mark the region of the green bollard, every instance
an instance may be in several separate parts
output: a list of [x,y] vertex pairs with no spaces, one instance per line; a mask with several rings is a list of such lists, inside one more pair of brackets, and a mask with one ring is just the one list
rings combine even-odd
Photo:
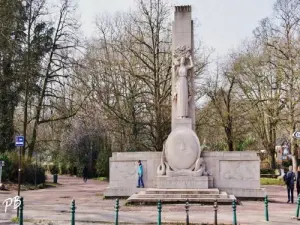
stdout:
[[236,210],[236,200],[233,200],[232,206],[233,210],[233,225],[237,225],[237,221]]
[[189,225],[189,202],[187,198],[185,207],[186,213],[186,225]]
[[269,221],[268,204],[268,198],[267,194],[264,201],[265,205],[265,217],[266,221]]
[[19,211],[20,215],[19,213],[19,225],[23,225],[23,210],[24,206],[23,197],[21,197],[20,200],[20,205],[19,209],[20,207]]
[[214,225],[218,225],[217,220],[217,215],[218,207],[217,198],[214,203],[214,207],[213,205],[214,209]]
[[116,199],[115,210],[116,214],[115,215],[115,225],[118,225],[118,219],[119,205],[119,199]]
[[157,224],[160,225],[161,225],[161,218],[162,204],[160,199],[158,202],[157,210],[158,208],[158,220]]
[[75,200],[72,200],[71,211],[71,225],[75,225],[75,211],[76,207],[75,204]]
[[296,218],[299,218],[299,214],[300,204],[300,195],[299,193],[297,204],[296,214]]

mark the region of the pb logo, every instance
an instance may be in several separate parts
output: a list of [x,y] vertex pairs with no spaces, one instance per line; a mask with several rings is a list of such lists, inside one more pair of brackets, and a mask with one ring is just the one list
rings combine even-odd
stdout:
[[20,197],[18,196],[13,197],[15,198],[7,198],[7,199],[3,201],[2,205],[5,205],[5,213],[7,212],[7,208],[13,205],[13,209],[17,209],[20,205],[21,204]]

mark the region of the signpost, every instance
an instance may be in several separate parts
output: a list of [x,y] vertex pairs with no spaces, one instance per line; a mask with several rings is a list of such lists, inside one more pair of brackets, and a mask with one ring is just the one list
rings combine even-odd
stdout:
[[[18,178],[18,195],[20,198],[20,191],[21,175],[21,156],[22,158],[21,150],[23,146],[24,148],[25,144],[25,140],[24,136],[16,136],[15,142],[15,146],[18,147],[19,147],[19,161]],[[17,216],[19,217],[19,209],[17,212]]]
[[24,136],[16,136],[16,140],[15,143],[16,147],[23,147],[25,145],[25,141]]
[[300,139],[300,131],[297,131],[293,133],[293,135],[296,139]]

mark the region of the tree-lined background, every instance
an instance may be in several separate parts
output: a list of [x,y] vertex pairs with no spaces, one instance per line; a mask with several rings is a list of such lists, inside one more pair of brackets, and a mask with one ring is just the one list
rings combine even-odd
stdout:
[[[14,137],[19,134],[26,136],[26,145],[22,150],[22,158],[25,166],[38,161],[40,165],[52,165],[50,169],[62,173],[79,173],[86,164],[92,176],[108,176],[108,161],[113,151],[160,151],[170,131],[171,119],[171,75],[172,71],[171,36],[172,8],[167,0],[137,0],[131,11],[97,15],[94,22],[95,30],[91,38],[86,39],[80,28],[80,21],[75,2],[71,0],[0,0],[0,147],[1,157],[11,162],[11,169],[17,167],[17,151],[14,145]],[[275,149],[277,139],[286,139],[290,146],[294,168],[297,164],[297,144],[292,135],[299,126],[300,78],[300,35],[300,0],[277,0],[274,6],[273,15],[260,21],[250,37],[242,43],[240,48],[232,51],[225,57],[214,60],[211,56],[212,50],[196,38],[195,60],[197,67],[195,71],[197,87],[196,129],[201,143],[208,151],[219,151],[267,150],[270,167],[276,168]],[[16,174],[7,174],[5,178],[14,179]]]

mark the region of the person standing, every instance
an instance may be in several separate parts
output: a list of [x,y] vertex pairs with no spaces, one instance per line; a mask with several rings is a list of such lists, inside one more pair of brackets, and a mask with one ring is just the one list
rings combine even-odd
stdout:
[[296,184],[297,192],[297,196],[299,196],[300,192],[300,166],[298,166],[297,173],[297,179]]
[[289,170],[286,174],[285,173],[284,180],[287,186],[288,198],[287,204],[288,203],[294,203],[294,187],[295,173],[293,171],[293,167],[291,166],[290,165]]
[[88,175],[88,169],[86,165],[83,170],[83,180],[86,184],[87,181]]
[[139,164],[138,169],[138,183],[137,188],[141,188],[140,187],[144,188],[143,175],[143,167],[141,161],[142,160],[138,160],[138,166]]

